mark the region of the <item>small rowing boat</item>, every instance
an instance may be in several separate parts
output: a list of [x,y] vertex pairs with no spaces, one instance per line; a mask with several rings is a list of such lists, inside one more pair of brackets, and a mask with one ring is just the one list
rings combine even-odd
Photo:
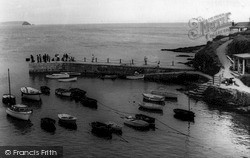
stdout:
[[58,117],[60,121],[66,123],[71,124],[75,124],[77,119],[77,118],[68,114],[58,114]]
[[163,96],[166,98],[164,99],[176,99],[177,101],[178,95],[178,94],[174,92],[167,91],[163,89],[158,89],[160,90],[152,90],[151,93],[152,94]]
[[142,102],[144,103],[139,103],[139,105],[142,109],[143,108],[150,110],[161,110],[162,111],[163,110],[163,106],[159,104],[157,104]]
[[139,72],[135,72],[134,75],[126,76],[127,79],[133,80],[144,79],[144,75],[142,74],[137,73]]
[[31,87],[21,87],[21,92],[22,98],[27,99],[38,101],[42,100],[41,99],[40,95],[42,94],[41,91]]
[[58,79],[59,82],[72,82],[77,81],[77,77],[72,77],[74,78],[68,78]]
[[32,110],[30,109],[25,105],[21,104],[16,104],[18,105],[13,105],[9,108],[6,109],[6,113],[11,116],[22,120],[29,120],[30,117],[32,113]]
[[158,102],[161,102],[165,100],[165,97],[160,95],[157,95],[148,93],[144,93],[142,94],[144,99],[146,100]]
[[125,118],[124,124],[129,127],[140,130],[148,130],[150,127],[149,123],[145,121],[131,117],[126,117],[128,118]]
[[60,74],[56,74],[46,75],[46,78],[55,79],[65,78],[69,78],[71,76],[67,73],[58,73]]

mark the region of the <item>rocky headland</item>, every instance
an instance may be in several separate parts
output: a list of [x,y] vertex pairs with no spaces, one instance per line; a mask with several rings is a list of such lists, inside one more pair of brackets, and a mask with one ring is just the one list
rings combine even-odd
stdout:
[[1,22],[0,25],[4,25],[13,26],[18,26],[27,25],[31,25],[29,22],[25,21],[10,21],[6,22]]
[[[211,76],[217,76],[219,79],[219,84],[215,85],[209,85],[203,93],[203,100],[208,103],[209,106],[214,106],[225,110],[229,110],[241,113],[250,114],[250,86],[250,75],[243,75],[245,76],[238,75],[231,71],[231,67],[232,63],[227,59],[226,54],[230,57],[234,54],[250,52],[250,30],[246,30],[248,31],[232,34],[228,36],[217,36],[213,41],[209,41],[206,45],[192,47],[178,48],[173,50],[169,49],[162,49],[165,50],[177,52],[191,52],[196,54],[190,66],[194,67],[198,71],[202,72]],[[221,82],[229,78],[233,78],[235,84],[229,86]]]

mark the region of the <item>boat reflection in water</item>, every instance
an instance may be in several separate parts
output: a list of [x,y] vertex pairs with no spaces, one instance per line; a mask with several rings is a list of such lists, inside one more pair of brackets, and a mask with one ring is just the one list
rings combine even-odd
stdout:
[[17,131],[16,133],[23,135],[24,135],[32,131],[32,128],[31,128],[33,125],[31,121],[29,120],[22,120],[12,117],[8,115],[6,115],[7,121],[14,126],[15,130]]

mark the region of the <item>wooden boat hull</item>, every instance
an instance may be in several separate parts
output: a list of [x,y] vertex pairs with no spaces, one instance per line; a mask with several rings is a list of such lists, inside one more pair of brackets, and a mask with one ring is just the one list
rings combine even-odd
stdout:
[[80,100],[80,101],[82,105],[88,107],[92,108],[97,109],[97,100],[87,97],[85,97]]
[[163,110],[163,106],[158,104],[148,103],[142,102],[144,103],[139,103],[139,105],[142,109],[143,108],[150,110],[158,110],[162,111]]
[[41,99],[40,95],[41,93],[42,92],[34,88],[30,87],[23,87],[22,86],[21,91],[22,98],[31,100],[40,101]]
[[176,99],[177,101],[178,95],[179,94],[172,92],[171,92],[160,90],[152,90],[151,93],[152,94],[163,96],[164,96],[166,100],[169,99]]
[[165,97],[163,96],[146,93],[144,93],[142,94],[144,99],[149,101],[160,102],[164,101],[165,99]]
[[49,95],[50,93],[50,88],[46,86],[42,86],[41,85],[40,90],[43,94]]
[[106,124],[99,122],[93,122],[90,124],[92,128],[91,132],[100,137],[103,137],[111,139],[112,137],[112,133],[110,129]]
[[173,110],[175,114],[174,117],[182,120],[188,120],[186,121],[190,120],[192,121],[193,119],[194,121],[195,113],[194,112],[182,109],[175,109]]
[[58,117],[61,122],[71,124],[75,124],[77,119],[76,117],[66,114],[58,114]]
[[149,123],[146,122],[142,120],[136,119],[126,119],[124,123],[126,126],[136,129],[141,130],[146,130],[150,128],[150,127]]
[[121,135],[122,133],[122,127],[112,122],[108,122],[106,123],[105,123],[110,129],[112,133],[118,134]]
[[41,118],[41,124],[40,125],[42,129],[48,132],[55,132],[56,129],[55,124],[56,121],[54,119],[48,118]]
[[77,77],[72,77],[74,78],[68,78],[62,79],[58,79],[59,82],[72,82],[77,81]]
[[66,89],[59,88],[55,90],[55,94],[62,97],[70,97],[71,95],[71,91]]
[[7,108],[6,111],[7,114],[13,117],[23,120],[29,120],[32,113],[32,111],[28,112],[18,112],[14,111],[9,108]]

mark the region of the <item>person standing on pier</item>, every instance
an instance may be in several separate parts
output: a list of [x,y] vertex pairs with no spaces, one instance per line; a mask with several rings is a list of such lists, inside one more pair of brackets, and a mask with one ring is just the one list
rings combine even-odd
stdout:
[[92,62],[94,62],[94,58],[95,60],[94,54],[92,54]]
[[144,60],[146,66],[147,64],[147,57],[145,55]]

